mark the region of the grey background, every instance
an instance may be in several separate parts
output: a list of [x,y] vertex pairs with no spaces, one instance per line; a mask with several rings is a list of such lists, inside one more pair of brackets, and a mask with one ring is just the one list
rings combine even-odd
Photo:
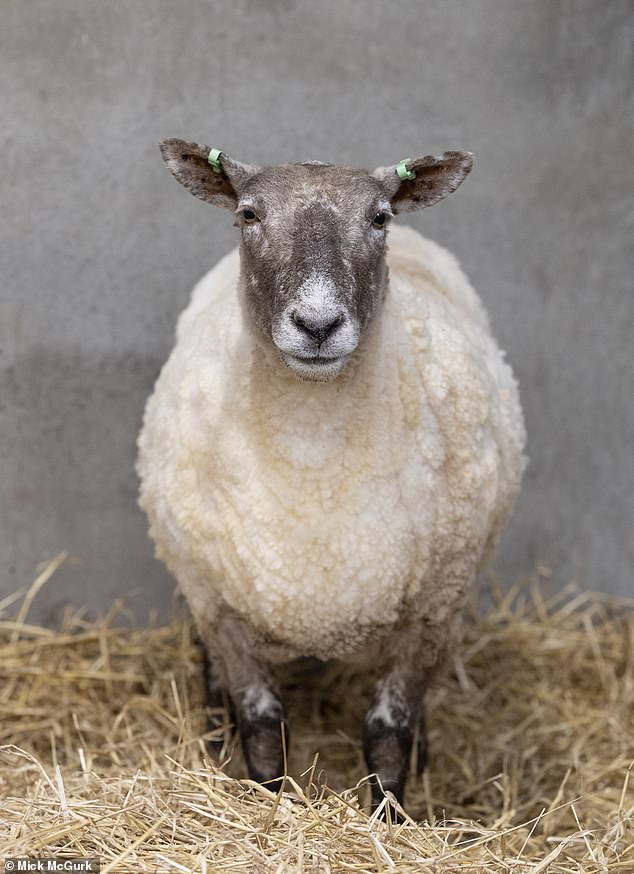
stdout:
[[5,0],[0,7],[0,83],[2,158],[0,372],[0,597],[30,582],[39,564],[65,547],[71,556],[38,597],[31,616],[54,623],[67,601],[98,612],[122,594],[140,621],[152,607],[169,605],[174,584],[153,557],[144,518],[136,508],[135,443],[145,399],[172,344],[174,325],[195,281],[237,239],[228,213],[209,208],[180,189],[163,166],[155,143],[169,135],[205,142],[253,163],[316,159],[371,167],[421,153],[464,147],[476,152],[476,169],[459,194],[410,221],[457,254],[490,311],[495,331],[520,380],[529,436],[530,469],[497,566],[504,585],[544,562],[562,584],[573,577],[584,587],[632,594],[633,396],[632,329],[634,325],[631,186],[634,161],[632,84],[633,5],[619,0],[490,0],[373,2],[369,0],[233,0],[173,2],[149,0]]

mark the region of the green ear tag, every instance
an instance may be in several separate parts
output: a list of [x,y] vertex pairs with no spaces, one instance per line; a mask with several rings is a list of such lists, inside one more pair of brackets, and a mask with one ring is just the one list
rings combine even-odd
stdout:
[[214,172],[219,173],[223,172],[222,167],[220,163],[219,158],[222,153],[221,150],[214,148],[210,150],[208,157],[208,162],[213,168]]
[[416,173],[413,171],[408,169],[407,165],[411,158],[407,158],[402,160],[397,164],[396,169],[396,173],[401,180],[414,180],[416,177]]

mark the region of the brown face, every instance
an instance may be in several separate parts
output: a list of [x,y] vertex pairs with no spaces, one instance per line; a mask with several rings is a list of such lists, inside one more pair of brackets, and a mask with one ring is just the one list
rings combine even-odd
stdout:
[[242,279],[247,315],[260,336],[277,346],[282,361],[302,378],[329,380],[340,372],[378,310],[385,294],[387,274],[385,259],[387,223],[392,215],[389,198],[381,183],[366,172],[316,164],[282,166],[257,172],[241,190],[236,209],[236,221],[242,233],[241,250]]
[[190,191],[203,200],[233,209],[241,235],[241,281],[246,315],[257,336],[276,347],[282,362],[301,378],[326,382],[339,374],[382,306],[387,286],[386,229],[393,214],[431,205],[456,189],[471,168],[472,156],[464,152],[445,153],[443,158],[422,157],[407,164],[417,178],[402,180],[393,166],[370,172],[316,163],[293,164],[261,169],[240,164],[221,153],[221,172],[217,172],[208,164],[209,147],[168,139],[160,145],[169,169]]

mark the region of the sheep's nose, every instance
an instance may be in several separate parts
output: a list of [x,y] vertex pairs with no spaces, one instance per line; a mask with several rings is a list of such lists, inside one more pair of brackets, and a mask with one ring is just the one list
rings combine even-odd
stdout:
[[344,319],[343,313],[339,313],[333,318],[331,313],[324,317],[316,317],[305,315],[295,312],[292,316],[292,320],[296,326],[314,340],[320,345],[341,325]]

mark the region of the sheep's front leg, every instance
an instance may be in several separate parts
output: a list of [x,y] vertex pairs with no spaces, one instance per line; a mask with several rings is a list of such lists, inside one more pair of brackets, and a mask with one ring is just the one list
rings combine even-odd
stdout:
[[274,790],[278,788],[277,780],[283,775],[284,768],[283,741],[288,744],[288,730],[284,707],[277,692],[273,678],[267,665],[257,658],[254,651],[254,635],[247,623],[235,614],[227,613],[220,620],[215,630],[212,647],[224,666],[226,685],[234,705],[244,755],[250,777],[259,782],[265,782]]
[[423,697],[425,686],[425,673],[419,656],[420,628],[412,627],[399,632],[390,642],[388,657],[383,674],[377,682],[372,700],[364,720],[363,731],[363,745],[365,758],[369,773],[374,775],[371,780],[372,809],[376,808],[383,800],[385,792],[392,792],[401,805],[403,801],[405,785],[417,721],[420,726],[418,753],[418,772],[423,770],[426,760],[426,742],[422,712]]

